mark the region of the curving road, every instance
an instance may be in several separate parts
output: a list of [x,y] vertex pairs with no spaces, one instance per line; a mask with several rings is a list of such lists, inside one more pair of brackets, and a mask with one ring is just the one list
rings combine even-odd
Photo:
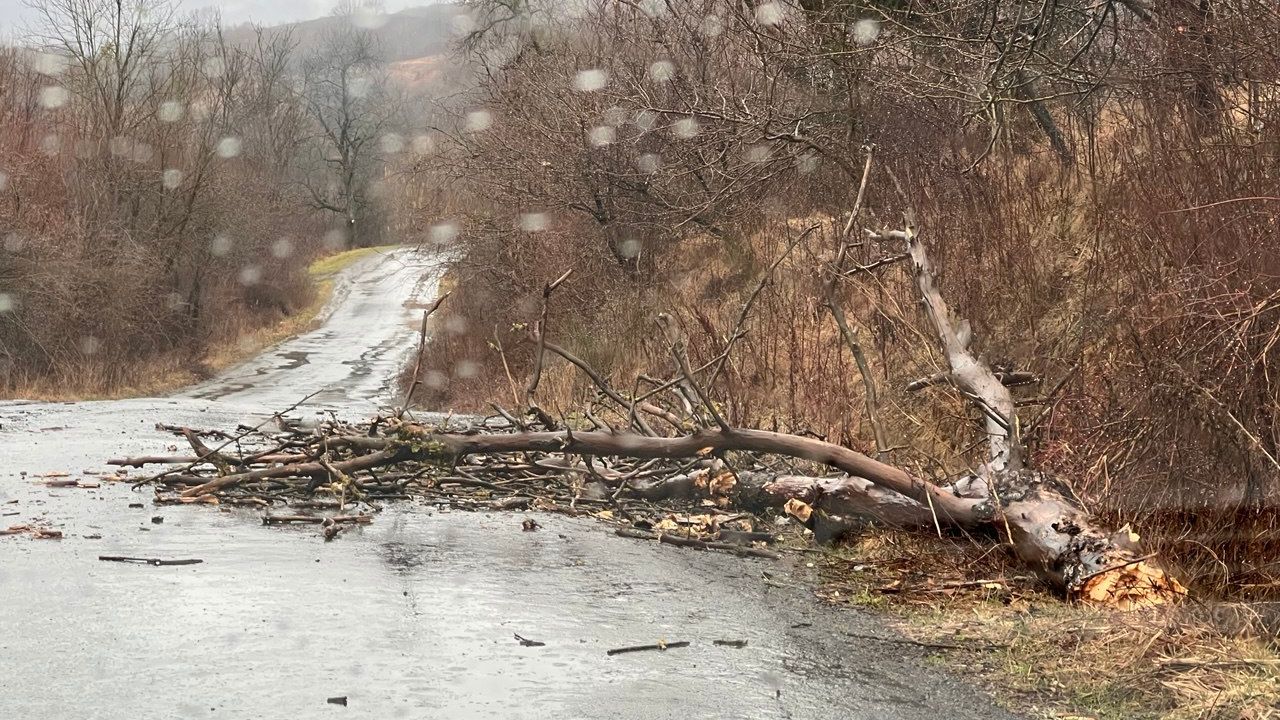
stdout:
[[[1009,717],[976,691],[923,664],[920,649],[899,643],[869,615],[819,607],[786,566],[617,539],[590,522],[540,517],[545,531],[525,534],[513,515],[456,513],[420,504],[400,504],[333,543],[321,543],[313,528],[262,527],[253,512],[194,507],[152,507],[122,484],[95,489],[48,489],[35,475],[101,469],[108,457],[155,452],[175,442],[154,423],[231,427],[320,391],[300,412],[336,411],[357,416],[394,402],[394,375],[416,344],[417,307],[434,295],[439,271],[433,258],[406,249],[364,260],[346,273],[324,326],[174,397],[74,403],[0,403],[0,527],[34,521],[55,524],[67,535],[62,541],[0,536],[0,718],[539,718],[808,718],[958,720]],[[98,554],[204,559],[203,565],[152,567],[98,562]],[[660,640],[692,640],[689,648],[607,657],[605,649]],[[713,645],[716,639],[748,640],[741,649]],[[515,633],[547,643],[542,647],[521,647]],[[336,695],[349,698],[346,707],[325,702]]]

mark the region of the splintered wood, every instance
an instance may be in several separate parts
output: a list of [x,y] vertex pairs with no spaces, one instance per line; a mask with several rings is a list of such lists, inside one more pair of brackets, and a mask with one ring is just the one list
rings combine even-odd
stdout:
[[1158,606],[1166,603],[1173,599],[1186,595],[1187,589],[1163,569],[1144,560],[1138,560],[1100,573],[1086,580],[1082,587],[1072,594],[1074,598],[1087,603],[1128,611]]

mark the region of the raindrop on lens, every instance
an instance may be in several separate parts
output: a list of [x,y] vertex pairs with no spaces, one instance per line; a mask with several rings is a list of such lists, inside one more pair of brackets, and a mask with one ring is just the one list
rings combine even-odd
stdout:
[[333,229],[326,232],[322,240],[323,245],[327,250],[334,251],[340,250],[346,246],[347,238],[346,232],[342,229]]
[[361,29],[374,30],[383,27],[387,22],[387,17],[379,12],[375,6],[369,5],[358,7],[351,15],[351,21],[354,26]]
[[630,238],[622,242],[619,247],[619,252],[623,257],[633,259],[640,255],[642,248],[642,244],[638,239]]
[[39,101],[41,106],[47,109],[54,109],[63,107],[67,102],[69,98],[69,94],[66,88],[59,86],[47,86],[40,89]]
[[451,29],[457,35],[465,35],[471,32],[475,29],[475,20],[470,14],[456,14],[451,20]]
[[226,67],[225,63],[221,57],[216,56],[205,59],[202,65],[203,72],[208,76],[212,78],[217,78],[222,76],[225,72]]
[[60,152],[61,146],[61,140],[57,134],[50,133],[44,136],[40,142],[40,149],[45,155],[52,156],[56,155]]
[[443,373],[437,370],[430,370],[426,373],[423,381],[426,386],[433,389],[442,389],[448,385],[448,377]]
[[534,212],[536,213],[525,213],[520,216],[520,226],[523,231],[528,232],[538,232],[546,229],[547,225],[547,216],[543,213]]
[[217,257],[224,257],[231,253],[233,246],[233,242],[231,238],[224,234],[217,234],[212,239],[210,245],[210,253]]
[[651,64],[649,71],[649,77],[655,82],[668,82],[674,77],[675,71],[674,65],[670,61],[664,60],[660,60]]
[[593,128],[589,134],[589,142],[595,147],[602,147],[613,143],[616,136],[614,128],[606,125]]
[[412,150],[415,154],[422,155],[429,154],[434,148],[434,142],[429,135],[421,134],[414,137],[412,141]]
[[162,184],[165,189],[173,190],[180,186],[183,179],[183,170],[170,168],[164,171],[162,177]]
[[467,322],[463,317],[456,315],[449,315],[445,321],[445,328],[448,333],[455,335],[461,335],[467,332],[468,328]]
[[7,173],[0,171],[0,192],[7,190],[9,177]]
[[604,111],[604,116],[605,122],[609,125],[616,128],[625,124],[627,120],[627,111],[618,106],[612,106]]
[[584,92],[593,92],[602,89],[607,83],[607,75],[603,70],[597,69],[589,69],[577,72],[574,79],[574,87],[578,90]]
[[157,111],[157,116],[160,121],[168,123],[176,122],[182,118],[184,112],[184,108],[182,103],[174,101],[166,101],[161,103]]
[[683,118],[674,123],[672,127],[674,133],[678,138],[685,139],[690,139],[695,137],[700,133],[699,125],[696,119],[690,117]]
[[658,117],[657,113],[649,110],[640,110],[635,113],[634,123],[641,131],[646,132],[651,131],[657,123]]
[[101,349],[102,343],[97,337],[91,335],[80,338],[79,345],[81,352],[85,355],[94,355]]
[[745,151],[744,156],[747,161],[753,163],[759,163],[767,161],[770,156],[770,148],[766,145],[761,144],[751,146]]
[[658,171],[661,167],[661,157],[655,154],[650,153],[639,156],[636,161],[636,165],[639,170],[646,174],[652,174]]
[[69,64],[69,59],[62,55],[49,52],[41,52],[36,55],[33,63],[36,70],[43,75],[52,76],[60,75],[65,71]]
[[812,154],[804,154],[796,157],[796,168],[799,173],[804,174],[809,174],[816,171],[820,165],[820,158]]
[[4,238],[2,244],[4,251],[14,253],[21,251],[25,245],[25,240],[23,236],[16,232],[10,232]]
[[714,14],[705,17],[700,25],[701,32],[706,36],[712,38],[719,36],[724,31],[724,22],[719,16]]
[[776,2],[769,2],[756,7],[755,14],[755,19],[758,24],[765,26],[774,26],[782,23],[784,12],[782,6]]
[[218,156],[224,159],[230,159],[239,156],[241,149],[241,142],[238,137],[228,136],[219,140],[216,146],[216,152]]
[[287,238],[282,238],[275,241],[271,247],[271,252],[274,257],[282,259],[289,257],[293,252],[293,244],[291,240]]
[[257,284],[262,279],[262,271],[260,267],[256,265],[249,265],[242,268],[239,274],[239,281],[242,285],[249,286]]
[[470,132],[480,132],[489,129],[492,124],[492,117],[490,112],[486,110],[477,110],[469,112],[466,116],[466,130]]
[[405,143],[403,137],[395,133],[387,133],[382,136],[380,140],[381,151],[387,154],[396,154],[402,151]]
[[468,360],[460,360],[455,366],[454,370],[455,376],[465,379],[475,377],[478,373],[478,367],[475,362]]
[[875,42],[880,33],[880,23],[876,20],[868,18],[856,22],[853,29],[853,38],[856,44],[862,46],[866,46]]
[[442,244],[450,242],[458,236],[459,230],[458,226],[454,223],[450,222],[444,222],[432,226],[430,235],[433,242],[437,244]]
[[0,292],[0,313],[12,312],[16,306],[16,300],[13,294],[4,292]]

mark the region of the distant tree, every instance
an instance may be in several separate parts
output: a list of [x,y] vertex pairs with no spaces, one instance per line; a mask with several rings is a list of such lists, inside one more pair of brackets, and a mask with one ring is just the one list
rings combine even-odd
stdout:
[[400,105],[389,88],[385,66],[372,33],[351,23],[344,23],[327,32],[317,48],[304,57],[302,63],[302,96],[304,107],[315,129],[312,145],[318,160],[318,171],[307,174],[306,185],[315,207],[337,214],[345,224],[350,247],[374,245],[380,235],[371,184],[383,166],[380,140],[397,125]]

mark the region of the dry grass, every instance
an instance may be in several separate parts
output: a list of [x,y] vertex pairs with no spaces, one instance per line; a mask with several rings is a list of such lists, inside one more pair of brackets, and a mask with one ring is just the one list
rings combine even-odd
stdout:
[[206,352],[194,363],[188,353],[168,354],[149,358],[122,372],[132,380],[120,383],[121,369],[88,365],[78,372],[75,385],[43,378],[20,381],[9,395],[13,398],[43,401],[99,400],[163,395],[195,383],[247,359],[280,342],[314,328],[322,312],[332,296],[335,275],[361,259],[392,246],[382,246],[349,250],[317,259],[308,266],[307,274],[313,286],[309,303],[291,314],[267,323],[260,323],[263,317],[241,316],[235,325],[224,328],[222,337],[210,343]]
[[1189,604],[1128,614],[1067,604],[1042,589],[999,550],[963,539],[939,539],[898,532],[875,530],[824,555],[819,565],[823,583],[817,594],[827,602],[876,608],[885,611],[904,635],[925,646],[940,664],[981,680],[1000,701],[1034,718],[1064,718],[1193,720],[1264,720],[1280,717],[1280,654],[1274,644],[1275,622],[1263,616],[1269,605]]

